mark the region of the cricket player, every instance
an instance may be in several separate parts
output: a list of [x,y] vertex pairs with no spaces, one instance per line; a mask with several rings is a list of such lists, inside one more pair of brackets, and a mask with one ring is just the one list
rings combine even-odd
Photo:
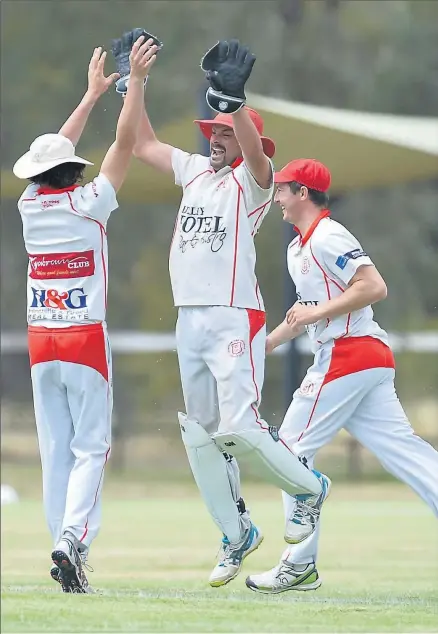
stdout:
[[156,46],[140,37],[134,44],[130,56],[131,80],[117,126],[115,140],[104,158],[99,174],[91,183],[81,186],[84,169],[90,162],[76,155],[75,150],[91,111],[99,98],[120,75],[115,74],[105,77],[104,70],[106,54],[101,47],[95,49],[88,69],[88,89],[79,105],[57,134],[46,134],[37,138],[26,153],[14,164],[13,172],[19,178],[31,181],[18,202],[23,225],[24,244],[29,258],[27,282],[27,313],[30,361],[36,423],[42,465],[45,514],[54,545],[51,574],[61,585],[64,592],[85,593],[91,591],[84,570],[89,549],[100,528],[103,472],[110,453],[112,401],[111,356],[105,320],[108,280],[108,266],[106,226],[110,215],[118,206],[116,195],[126,176],[143,108],[143,81],[155,60]]
[[[181,433],[193,474],[208,510],[223,536],[220,558],[209,579],[211,586],[224,586],[240,572],[243,559],[257,548],[263,539],[261,532],[251,521],[241,495],[239,469],[234,457],[246,454],[266,478],[291,494],[305,493],[322,500],[328,487],[328,480],[308,470],[278,437],[277,433],[260,418],[259,408],[264,372],[266,332],[264,304],[256,278],[254,238],[270,208],[273,191],[273,171],[271,159],[275,151],[274,141],[263,135],[263,120],[257,112],[245,106],[244,88],[256,58],[236,40],[218,42],[204,57],[201,64],[211,84],[206,96],[209,106],[218,113],[214,120],[199,120],[195,122],[210,142],[210,157],[188,153],[159,141],[156,137],[145,111],[143,116],[134,155],[146,164],[174,176],[175,183],[182,188],[182,198],[175,224],[170,250],[169,267],[175,306],[179,308],[176,332],[177,348],[186,413],[179,413]],[[121,92],[130,67],[125,64],[127,54],[116,50],[115,57],[121,77],[118,84]]]
[[[385,282],[356,238],[342,225],[331,219],[327,206],[331,176],[327,167],[316,160],[300,159],[291,162],[275,175],[276,191],[274,200],[281,206],[284,221],[294,224],[298,235],[289,245],[287,253],[288,270],[295,284],[298,300],[288,312],[284,321],[267,338],[267,352],[307,331],[316,357],[300,387],[295,393],[280,430],[280,436],[311,469],[317,451],[330,442],[342,427],[374,454],[388,471],[407,484],[438,514],[438,452],[429,444],[415,434],[409,423],[394,388],[395,364],[386,333],[374,320],[371,305],[385,298],[387,293]],[[318,521],[321,505],[310,504],[307,496],[283,494],[286,523],[285,539],[290,545],[282,555],[280,563],[268,572],[247,577],[246,584],[251,590],[269,594],[292,590],[314,590],[322,584],[316,566],[319,526]],[[317,527],[310,535],[308,525]]]

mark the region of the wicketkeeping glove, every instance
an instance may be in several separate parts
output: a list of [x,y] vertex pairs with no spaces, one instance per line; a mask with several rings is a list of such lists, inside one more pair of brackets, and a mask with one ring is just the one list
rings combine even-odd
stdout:
[[241,45],[237,39],[228,41],[221,40],[205,54],[201,61],[201,67],[206,73],[206,77],[210,84],[206,94],[206,101],[212,109],[218,112],[233,113],[238,111],[246,102],[244,87],[251,73],[256,57],[250,52],[248,47]]
[[140,28],[136,28],[123,34],[121,38],[113,39],[111,49],[116,63],[117,71],[120,75],[120,79],[115,84],[116,92],[125,95],[127,91],[127,84],[130,74],[130,65],[129,58],[133,44],[142,34],[145,38],[144,42],[151,38],[155,41],[153,43],[158,46],[159,51],[163,45],[155,36]]

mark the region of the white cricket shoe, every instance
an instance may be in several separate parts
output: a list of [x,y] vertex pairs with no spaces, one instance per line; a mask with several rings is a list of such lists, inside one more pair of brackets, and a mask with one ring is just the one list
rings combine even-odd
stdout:
[[320,517],[321,508],[330,493],[331,481],[328,477],[314,470],[313,472],[321,482],[322,490],[319,495],[300,494],[295,496],[296,502],[294,513],[286,522],[284,538],[287,543],[292,544],[298,544],[311,535],[315,530]]
[[218,587],[226,584],[236,577],[239,573],[242,567],[243,560],[251,553],[257,549],[263,540],[263,535],[255,525],[251,523],[250,527],[242,544],[237,546],[231,544],[225,536],[222,541],[222,552],[219,560],[212,572],[209,579],[210,586]]
[[85,574],[83,565],[86,561],[86,552],[80,553],[79,549],[84,547],[71,532],[65,531],[52,553],[51,557],[54,565],[51,570],[51,575],[55,580],[55,567],[58,567],[58,580],[61,584],[63,592],[72,593],[93,593],[94,591],[89,584]]
[[314,563],[301,565],[289,563],[286,559],[277,566],[271,570],[261,574],[248,576],[245,583],[248,588],[256,592],[267,594],[274,594],[284,592],[289,590],[302,591],[315,590],[321,586],[321,581],[317,570]]

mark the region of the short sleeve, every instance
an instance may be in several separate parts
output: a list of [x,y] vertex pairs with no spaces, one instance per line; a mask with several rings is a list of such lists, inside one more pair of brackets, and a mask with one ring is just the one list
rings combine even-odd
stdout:
[[20,212],[21,214],[22,205],[23,201],[32,200],[36,198],[38,186],[37,185],[32,183],[28,185],[19,199],[17,205]]
[[172,166],[175,177],[175,184],[184,187],[186,187],[191,181],[204,172],[211,171],[210,165],[208,157],[203,156],[199,154],[190,154],[177,148],[173,148],[172,153]]
[[260,207],[266,205],[266,213],[269,209],[269,205],[266,204],[272,200],[274,186],[273,179],[273,166],[270,160],[271,167],[272,179],[271,186],[267,189],[261,188],[250,171],[244,161],[238,167],[234,169],[234,175],[242,188],[247,210],[249,216]]
[[104,174],[100,173],[94,180],[82,187],[75,189],[73,193],[76,211],[85,216],[96,220],[104,224],[106,223],[110,215],[118,206],[115,189]]
[[358,240],[349,232],[345,229],[344,231],[337,231],[326,236],[323,244],[320,244],[318,249],[322,257],[322,261],[324,266],[329,273],[339,278],[343,283],[347,285],[355,274],[358,268],[363,265],[373,265],[373,262],[364,250]]

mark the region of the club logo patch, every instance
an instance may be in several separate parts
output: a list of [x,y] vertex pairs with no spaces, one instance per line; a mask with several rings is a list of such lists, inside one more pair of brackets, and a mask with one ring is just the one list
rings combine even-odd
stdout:
[[229,354],[233,357],[237,357],[242,356],[245,350],[245,344],[243,340],[234,340],[229,343],[228,350]]
[[313,382],[306,380],[301,385],[299,389],[299,393],[302,395],[308,395],[313,393],[315,387]]
[[308,257],[306,256],[305,256],[302,261],[301,272],[304,275],[309,273],[310,269],[310,261]]

